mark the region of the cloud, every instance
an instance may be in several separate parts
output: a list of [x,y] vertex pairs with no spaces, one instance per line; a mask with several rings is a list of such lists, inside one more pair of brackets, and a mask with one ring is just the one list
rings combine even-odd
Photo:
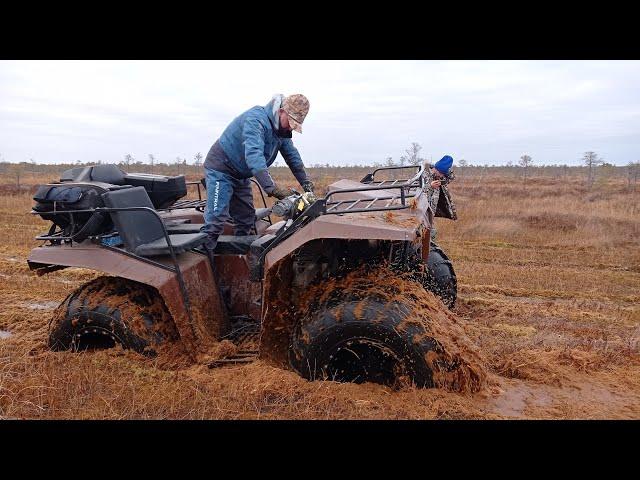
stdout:
[[640,62],[630,61],[21,61],[1,61],[0,66],[0,154],[9,161],[71,161],[120,160],[127,152],[145,160],[150,152],[160,161],[174,160],[177,155],[191,159],[198,150],[205,154],[226,125],[237,115],[253,105],[266,103],[274,93],[303,93],[310,98],[311,110],[305,124],[305,134],[293,138],[307,163],[371,163],[392,155],[396,160],[413,140],[423,145],[423,154],[435,157],[448,153],[476,164],[503,164],[527,151],[537,164],[552,163],[577,164],[584,149],[595,149],[612,163],[622,164],[640,159]]

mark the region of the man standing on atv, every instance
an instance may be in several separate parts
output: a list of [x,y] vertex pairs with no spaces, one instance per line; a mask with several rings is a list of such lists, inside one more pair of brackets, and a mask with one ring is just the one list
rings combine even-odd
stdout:
[[[453,158],[448,155],[444,155],[434,166],[429,165],[425,177],[425,184],[424,189],[435,216],[441,216],[455,220],[457,219],[457,212],[446,185],[455,178],[452,170]],[[435,225],[431,225],[431,240],[435,241],[437,232]],[[438,210],[439,202],[443,206]],[[445,198],[440,199],[441,196]]]
[[235,227],[234,235],[241,236],[249,235],[254,226],[255,214],[250,178],[254,177],[269,196],[282,199],[292,194],[289,190],[276,185],[268,170],[279,152],[304,190],[308,192],[313,191],[314,185],[309,179],[298,151],[292,141],[292,130],[302,133],[301,126],[309,110],[309,100],[303,95],[298,93],[286,97],[277,93],[266,106],[256,106],[246,111],[232,121],[209,151],[204,163],[207,191],[207,203],[204,213],[205,224],[200,230],[209,235],[209,240],[205,245],[210,251],[214,249],[225,222],[231,217],[234,221]]

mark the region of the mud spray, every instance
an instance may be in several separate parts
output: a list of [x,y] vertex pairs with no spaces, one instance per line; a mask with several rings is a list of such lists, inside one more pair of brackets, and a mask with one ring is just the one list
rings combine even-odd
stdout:
[[355,307],[356,318],[364,308],[366,299],[375,298],[384,303],[401,305],[406,317],[396,328],[405,332],[409,329],[424,332],[412,339],[417,344],[429,337],[433,339],[438,348],[425,354],[425,361],[433,373],[434,386],[451,391],[468,393],[480,391],[487,379],[486,362],[465,331],[467,322],[457,317],[446,308],[440,300],[406,275],[378,266],[363,266],[340,278],[330,278],[310,287],[300,296],[292,300],[290,295],[283,295],[291,275],[287,263],[283,262],[276,271],[275,277],[267,284],[266,291],[270,301],[266,309],[261,346],[261,359],[270,359],[283,368],[288,362],[281,352],[286,352],[294,325],[309,315],[319,304],[323,304],[333,296],[347,292],[353,297],[362,299],[362,308]]

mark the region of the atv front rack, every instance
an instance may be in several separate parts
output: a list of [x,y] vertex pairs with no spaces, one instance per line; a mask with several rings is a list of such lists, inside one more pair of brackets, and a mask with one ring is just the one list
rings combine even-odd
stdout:
[[376,184],[382,186],[387,184],[394,185],[400,182],[404,182],[405,183],[409,182],[409,179],[405,180],[395,180],[375,181],[375,174],[380,171],[392,171],[396,170],[417,169],[418,171],[416,176],[420,175],[421,177],[424,170],[424,166],[420,165],[410,165],[406,166],[400,166],[382,167],[376,168],[373,172],[366,175],[360,182],[367,184]]
[[[324,201],[325,207],[322,214],[336,214],[407,209],[407,200],[415,196],[415,189],[422,188],[424,166],[419,165],[409,166],[381,167],[366,175],[360,182],[366,186],[349,189],[342,189],[331,191],[320,201]],[[179,200],[162,211],[167,211],[183,209],[195,209],[203,213],[207,200],[202,198],[201,186],[205,187],[203,181],[193,182],[187,182],[187,185],[196,185],[198,192],[198,200],[192,199]],[[347,200],[333,200],[332,197],[338,194],[361,192],[371,190],[387,190],[395,193],[371,198]],[[402,179],[375,181],[376,172],[386,171],[403,170],[414,169],[418,171],[411,179]],[[263,190],[255,179],[251,178],[251,182],[255,184],[258,188],[264,207],[268,208]]]
[[[400,210],[410,208],[409,200],[420,194],[424,184],[424,165],[414,165],[403,167],[382,167],[365,176],[360,182],[364,185],[360,187],[333,190],[327,193],[324,198],[318,199],[292,221],[287,222],[276,233],[274,238],[264,247],[251,268],[251,276],[253,280],[261,279],[263,275],[264,263],[266,256],[273,248],[314,219],[323,215],[342,215],[356,213]],[[419,170],[414,176],[406,180],[395,180],[375,181],[376,172],[384,170],[398,170],[412,168]],[[363,192],[377,192],[382,191],[385,192],[372,198],[357,198],[342,200],[333,200],[332,196]]]
[[[367,186],[345,189],[331,190],[324,198],[318,201],[325,203],[321,214],[341,214],[405,209],[409,207],[407,200],[416,196],[417,192],[422,190],[424,180],[423,177],[424,167],[420,165],[397,167],[381,167],[366,175],[360,182]],[[375,181],[375,175],[378,171],[389,170],[402,170],[412,168],[419,170],[412,178],[404,180],[393,180]],[[332,197],[336,195],[343,195],[347,193],[367,192],[368,191],[385,191],[382,195],[372,197],[341,200],[333,200]]]

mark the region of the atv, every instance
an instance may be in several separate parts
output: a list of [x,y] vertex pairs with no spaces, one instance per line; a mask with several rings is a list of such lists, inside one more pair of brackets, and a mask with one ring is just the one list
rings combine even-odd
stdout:
[[[234,341],[242,348],[228,363],[249,362],[257,357],[294,370],[307,379],[328,378],[333,380],[392,384],[403,374],[420,386],[433,386],[432,373],[426,360],[429,351],[439,346],[422,331],[398,329],[407,314],[401,302],[387,302],[383,297],[366,294],[359,272],[384,267],[397,276],[411,275],[413,288],[427,290],[440,299],[443,311],[455,305],[457,286],[453,266],[441,248],[429,241],[434,216],[449,216],[447,204],[440,204],[434,213],[424,192],[424,166],[378,168],[359,181],[343,179],[331,184],[325,197],[292,191],[292,195],[269,208],[258,184],[254,182],[264,206],[256,210],[253,235],[234,237],[232,221],[227,224],[213,253],[202,247],[207,235],[200,232],[206,200],[202,199],[201,182],[186,182],[185,177],[126,173],[115,165],[97,165],[66,170],[58,181],[38,187],[32,213],[52,223],[47,233],[35,237],[44,244],[30,251],[28,266],[39,275],[74,266],[106,273],[75,290],[59,305],[50,322],[48,343],[51,349],[80,351],[120,346],[153,356],[164,345],[182,341],[187,354],[195,356],[225,338]],[[410,171],[411,178],[401,180],[376,180],[387,170]],[[198,199],[186,199],[188,186],[197,187]],[[333,289],[339,280],[349,277],[349,282]],[[242,349],[249,338],[255,347]]]

